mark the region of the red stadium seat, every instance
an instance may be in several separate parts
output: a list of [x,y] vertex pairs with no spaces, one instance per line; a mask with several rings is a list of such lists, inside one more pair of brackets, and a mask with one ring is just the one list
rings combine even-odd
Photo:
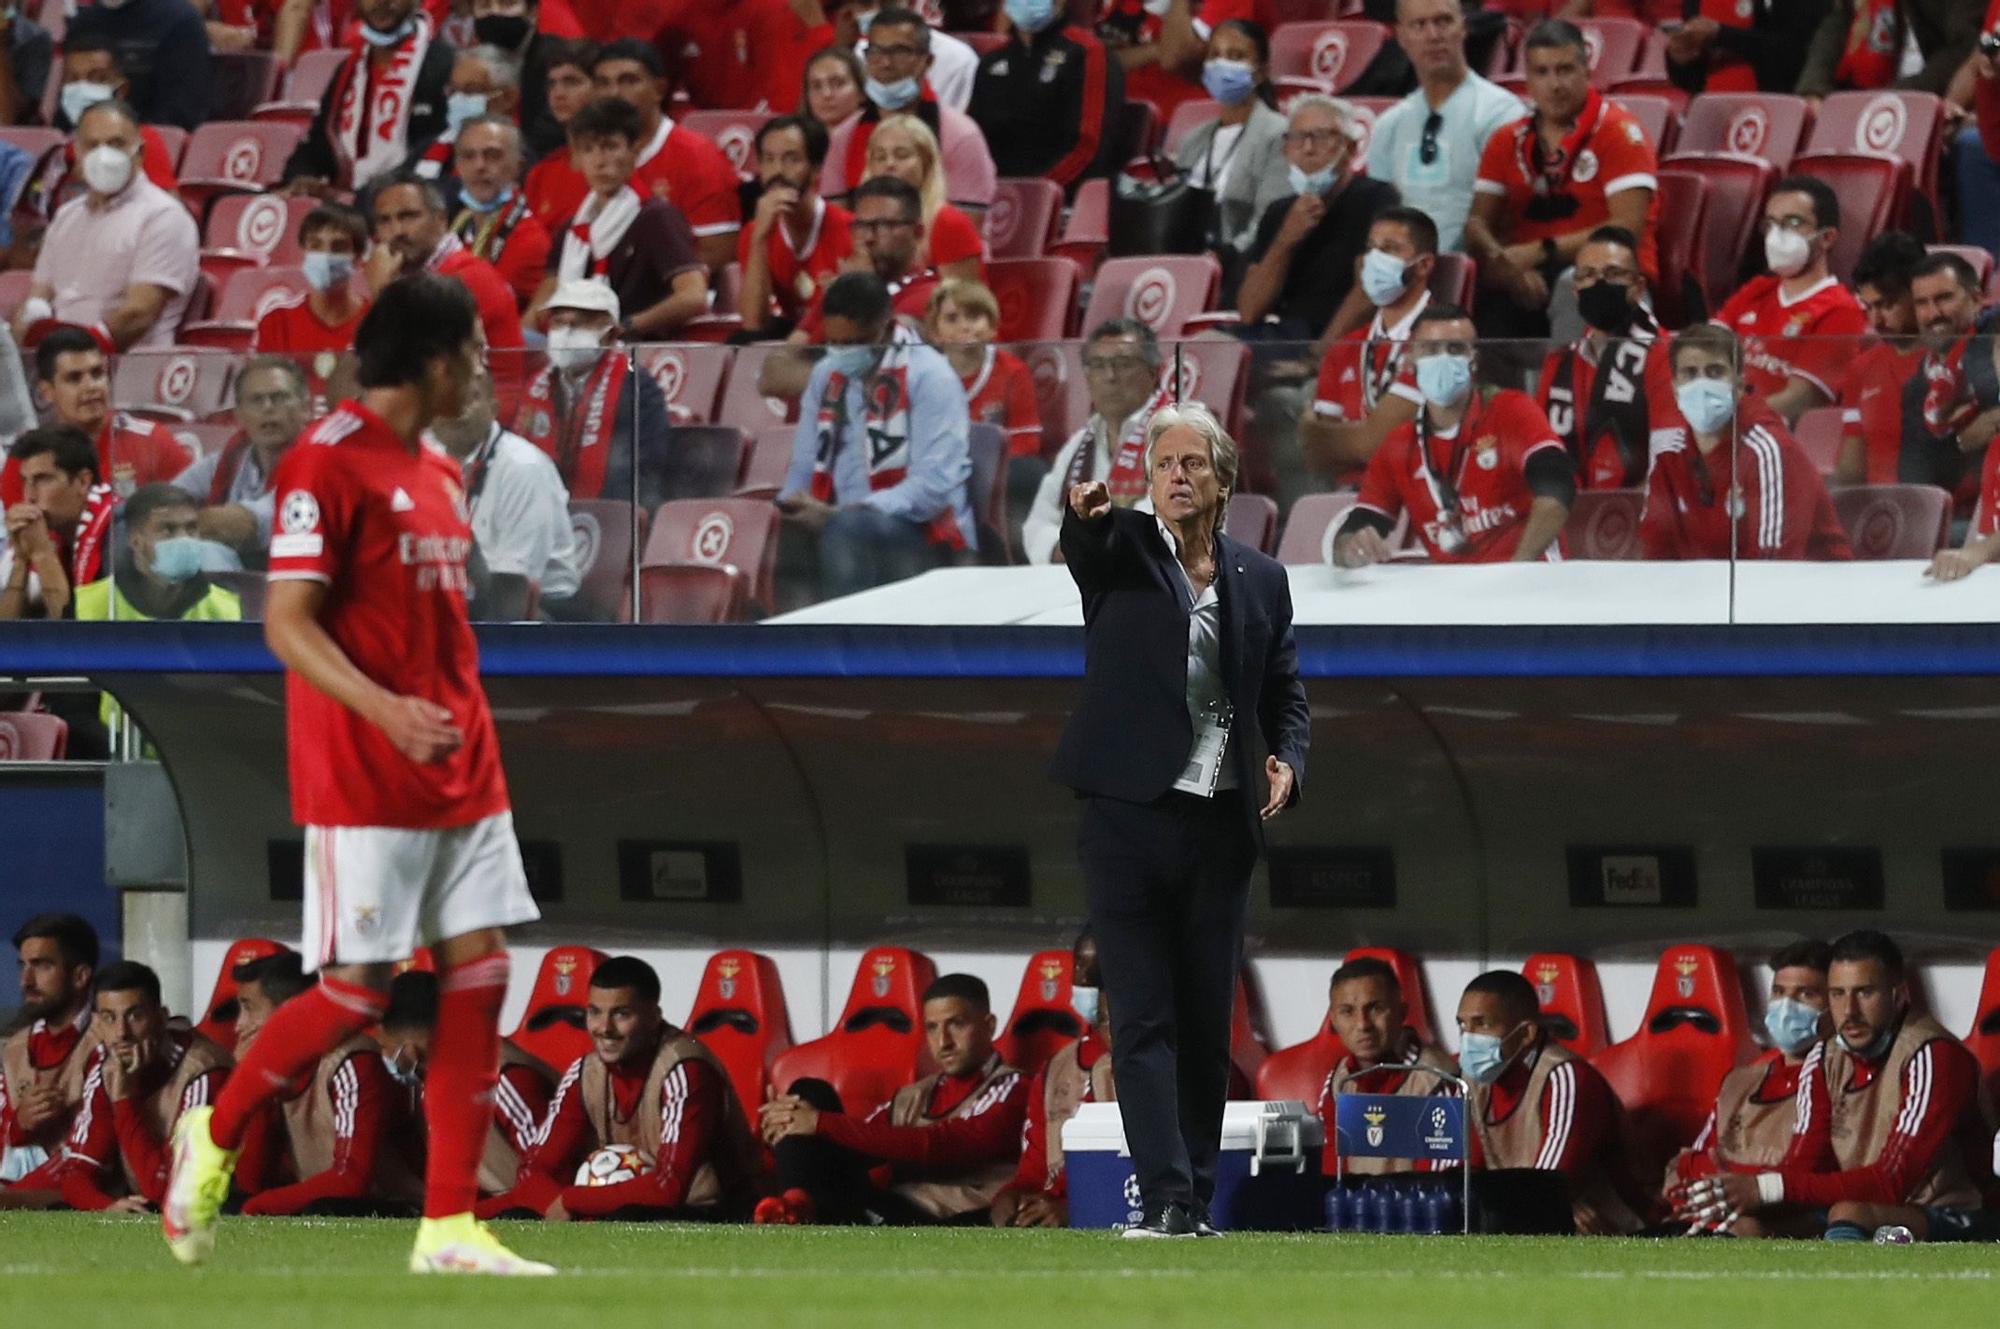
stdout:
[[1463,253],[1441,253],[1436,255],[1432,273],[1427,284],[1433,298],[1449,302],[1470,313],[1475,307],[1477,276],[1476,261]]
[[793,422],[797,417],[797,402],[763,395],[758,391],[759,374],[767,358],[788,348],[769,345],[749,345],[738,348],[727,369],[722,398],[716,420],[753,434],[771,425]]
[[1842,409],[1836,405],[1810,409],[1801,414],[1793,429],[1795,437],[1822,477],[1830,477],[1835,470],[1843,432]]
[[1072,1007],[1073,955],[1069,950],[1052,949],[1039,952],[1029,958],[1005,1027],[995,1045],[1003,1060],[1030,1077],[1039,1072],[1057,1050],[1084,1035],[1083,1022]]
[[762,111],[696,110],[677,117],[676,125],[710,140],[721,150],[743,180],[754,179],[758,173],[754,141],[762,126],[773,117],[773,113]]
[[1618,17],[1578,18],[1576,23],[1583,33],[1589,62],[1591,82],[1597,89],[1604,90],[1637,72],[1640,55],[1648,34],[1648,26],[1635,19]]
[[775,1058],[770,1079],[775,1091],[783,1093],[800,1077],[824,1079],[835,1088],[846,1111],[864,1116],[918,1076],[928,1057],[922,1027],[921,994],[937,976],[935,966],[927,955],[906,948],[881,945],[863,955],[843,1011],[832,1033],[795,1047]]
[[[1631,78],[1667,81],[1669,77],[1666,57],[1670,34],[1660,31],[1656,25],[1659,20],[1641,14],[1636,16],[1649,27],[1639,53]],[[1677,7],[1671,17],[1678,19],[1680,15]],[[1657,4],[1666,0],[1656,0]]]
[[0,762],[15,761],[60,761],[67,751],[68,723],[55,715],[37,711],[0,711]]
[[719,498],[732,492],[739,485],[748,450],[742,431],[732,425],[679,425],[671,431],[661,483],[665,499]]
[[1330,564],[1333,535],[1359,497],[1353,490],[1334,493],[1314,493],[1301,496],[1293,504],[1280,539],[1277,556],[1280,562],[1287,565]]
[[1110,201],[1110,184],[1101,177],[1084,180],[1076,186],[1069,210],[1050,254],[1075,260],[1086,273],[1094,270],[1108,242]]
[[1863,248],[1871,238],[1894,225],[1904,213],[1910,193],[1910,170],[1907,162],[1884,155],[1810,153],[1794,159],[1792,173],[1817,177],[1833,188],[1838,197],[1842,223],[1828,263],[1836,278],[1848,280]]
[[645,539],[650,514],[623,500],[571,500],[569,506],[573,534],[576,543],[580,585],[576,598],[588,617],[600,621],[624,621],[631,614],[632,558],[635,545]]
[[2000,947],[1990,951],[1986,961],[1982,986],[1976,1006],[1973,1025],[1965,1040],[1989,1079],[2000,1075]]
[[143,417],[169,421],[206,420],[225,414],[230,410],[229,389],[238,358],[227,351],[203,347],[175,347],[171,349],[127,352],[116,359],[112,379],[112,405]]
[[1223,529],[1230,537],[1266,554],[1272,554],[1275,550],[1279,508],[1274,500],[1262,494],[1235,493],[1230,496],[1224,518]]
[[177,173],[189,138],[188,131],[177,126],[165,125],[151,125],[147,127],[157,138],[168,163]]
[[2000,268],[1993,253],[1977,246],[1956,244],[1939,244],[1927,246],[1930,253],[1952,253],[1971,264],[1978,278],[1981,290],[1986,293],[1986,298],[1990,301],[1996,285],[1996,278],[2000,278]]
[[1675,151],[1682,153],[1726,152],[1761,158],[1783,173],[1803,146],[1812,121],[1810,105],[1801,97],[1777,93],[1741,93],[1715,92],[1704,94],[1690,102]]
[[[1233,437],[1245,436],[1242,417],[1250,376],[1249,346],[1232,338],[1198,338],[1162,348],[1169,365],[1163,368],[1162,382],[1168,373],[1177,373],[1176,398],[1181,401],[1194,401],[1206,405],[1220,418]],[[1254,468],[1246,465],[1244,472],[1249,475]]]
[[235,1022],[237,1014],[237,986],[233,976],[234,970],[242,964],[290,949],[277,942],[262,938],[248,938],[234,941],[225,953],[214,985],[200,1021],[195,1026],[195,1032],[233,1052],[236,1044]]
[[718,399],[735,353],[733,348],[682,344],[654,344],[637,347],[638,362],[660,387],[674,425],[704,424],[716,421]]
[[212,200],[222,195],[258,193],[277,184],[287,158],[305,132],[305,126],[279,121],[221,121],[206,122],[196,130],[184,153],[180,175],[180,193],[200,221]]
[[287,198],[273,194],[230,195],[217,200],[210,212],[203,233],[203,265],[211,271],[219,271],[230,265],[297,264],[303,255],[298,242],[298,228],[303,219],[319,203],[313,198]]
[[1675,113],[1672,103],[1664,97],[1636,92],[1620,92],[1613,98],[1638,121],[1659,156],[1665,156],[1674,140],[1675,130]]
[[1565,529],[1565,538],[1569,557],[1590,560],[1635,560],[1641,557],[1640,526],[1645,500],[1644,489],[1582,489],[1576,494]]
[[765,428],[749,436],[750,452],[736,497],[768,500],[776,498],[781,491],[789,468],[795,441],[796,426],[778,425]]
[[341,65],[350,53],[345,47],[303,52],[296,56],[284,80],[279,100],[265,102],[252,110],[252,118],[261,119],[270,118],[294,120],[304,124],[310,124]]
[[1029,368],[1034,382],[1043,429],[1045,458],[1051,459],[1074,431],[1083,425],[1090,413],[1081,364],[1081,348],[1075,343],[1044,343],[1015,347]]
[[[1266,1099],[1298,1099],[1310,1104],[1316,1102],[1329,1072],[1345,1053],[1344,1044],[1332,1030],[1330,1008],[1312,1038],[1270,1054],[1259,1071],[1256,1081],[1257,1096]],[[1407,1024],[1425,1042],[1435,1042],[1434,1030],[1420,968],[1414,958],[1405,952],[1386,948],[1361,947],[1347,951],[1344,961],[1373,957],[1390,965],[1395,971],[1409,1009]]]
[[1592,961],[1563,953],[1536,953],[1524,961],[1521,972],[1535,985],[1542,1012],[1542,1025],[1556,1041],[1581,1057],[1592,1058],[1609,1044],[1604,1003],[1598,973]]
[[1916,484],[1853,485],[1831,491],[1835,513],[1849,537],[1854,559],[1866,560],[1929,558],[1946,543],[1953,496],[1940,487]]
[[1192,98],[1179,103],[1169,117],[1165,128],[1161,152],[1171,158],[1182,140],[1197,128],[1218,118],[1221,108],[1220,102],[1205,98]]
[[55,128],[20,125],[0,126],[0,142],[19,148],[29,157],[31,165],[38,165],[52,151],[62,148],[67,141],[67,135]]
[[269,50],[211,50],[205,76],[209,92],[208,114],[218,120],[238,119],[250,116],[257,107],[270,101],[277,94],[282,67],[278,57]]
[[[1939,200],[1939,168],[1947,125],[1943,101],[1935,94],[1913,91],[1883,90],[1835,92],[1822,100],[1804,150],[1811,155],[1892,156],[1908,165],[1910,184],[1922,206],[1912,207],[1908,198],[1893,216],[1896,224],[1909,224],[1921,240],[1938,238],[1942,216]],[[1843,231],[1855,227],[1861,243],[1872,236],[1876,229],[1860,230],[1858,220],[1848,216],[1843,194]]]
[[642,566],[639,572],[639,621],[643,623],[720,624],[741,620],[747,601],[747,578],[736,567],[689,563],[661,563]]
[[720,951],[709,958],[684,1028],[702,1042],[725,1066],[742,1107],[753,1123],[770,1086],[769,1069],[775,1058],[792,1046],[792,1035],[783,987],[775,961],[760,953],[741,949]]
[[1738,286],[1738,276],[1761,221],[1763,206],[1776,175],[1774,168],[1760,158],[1724,153],[1697,156],[1679,155],[1672,160],[1672,168],[1701,176],[1709,185],[1706,219],[1693,270],[1712,311]]
[[1592,1061],[1620,1098],[1632,1123],[1633,1175],[1655,1177],[1673,1152],[1694,1140],[1712,1108],[1723,1076],[1754,1053],[1739,975],[1730,952],[1704,945],[1675,945],[1662,954],[1641,1028],[1631,1037],[1602,1050]]
[[1252,1094],[1261,1068],[1270,1054],[1261,1030],[1264,1024],[1262,1003],[1250,980],[1248,970],[1239,972],[1235,999],[1232,1006],[1231,1039],[1231,1099],[1244,1099]]
[[553,948],[544,954],[520,1024],[509,1037],[518,1046],[560,1074],[572,1063],[592,1050],[584,1022],[588,983],[593,971],[610,957],[591,947],[568,945]]
[[1216,259],[1206,254],[1122,258],[1107,261],[1099,268],[1083,322],[1084,332],[1110,318],[1135,318],[1149,326],[1162,341],[1180,336],[1186,319],[1207,309],[1220,285],[1221,269]]
[[1061,187],[1052,181],[1041,179],[1005,179],[998,181],[993,201],[985,217],[985,232],[991,259],[1035,258],[1042,256],[1051,240],[1061,211],[1063,197]]
[[1340,92],[1357,80],[1389,40],[1389,27],[1372,21],[1344,21],[1283,23],[1271,31],[1270,77],[1309,79],[1327,91]]
[[221,420],[177,422],[170,426],[171,433],[198,458],[220,452],[236,435],[238,428],[232,418]]
[[217,347],[238,352],[248,351],[257,323],[274,307],[310,291],[302,269],[294,267],[263,267],[238,270],[224,283],[210,318],[183,324],[177,338],[184,345]]
[[1655,300],[1667,326],[1678,326],[1691,321],[1715,306],[1710,303],[1726,298],[1726,293],[1712,295],[1706,290],[1701,267],[1706,244],[1711,187],[1703,176],[1678,169],[1662,168],[1656,172],[1661,216],[1675,218],[1675,225],[1658,228],[1658,254],[1660,281]]
[[642,567],[687,564],[737,568],[744,577],[748,596],[768,612],[773,610],[775,569],[780,521],[776,507],[766,500],[751,498],[688,498],[663,504],[655,511],[642,560]]
[[1077,262],[1066,257],[996,258],[987,264],[987,283],[994,293],[1001,312],[998,342],[1016,346],[1017,355],[1022,352],[1019,344],[1058,341],[1067,336],[1075,307],[1079,274]]

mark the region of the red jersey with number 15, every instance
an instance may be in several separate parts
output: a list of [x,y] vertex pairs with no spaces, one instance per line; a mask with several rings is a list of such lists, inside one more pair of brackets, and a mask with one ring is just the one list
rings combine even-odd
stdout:
[[308,430],[280,463],[274,483],[275,513],[269,576],[272,581],[306,579],[327,585],[320,623],[358,670],[394,694],[422,697],[448,709],[465,742],[441,762],[419,765],[401,755],[381,730],[293,673],[287,675],[287,738],[294,819],[304,825],[438,829],[465,825],[509,809],[490,710],[478,677],[477,649],[466,611],[466,561],[473,544],[458,464],[433,446],[412,451],[377,415],[348,400]]

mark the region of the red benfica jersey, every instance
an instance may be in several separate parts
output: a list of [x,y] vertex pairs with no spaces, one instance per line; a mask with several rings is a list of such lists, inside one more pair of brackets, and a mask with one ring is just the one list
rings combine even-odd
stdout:
[[[1651,431],[1678,422],[1667,335],[1663,331],[1648,345],[1624,338],[1612,344],[1620,360],[1618,381],[1607,386],[1607,398],[1620,382],[1636,387],[1647,416],[1647,427],[1639,438],[1637,455],[1630,467],[1610,427],[1599,428],[1594,438],[1581,437],[1597,389],[1598,363],[1588,336],[1546,357],[1535,395],[1555,431],[1578,462],[1578,488],[1595,489],[1635,487],[1643,483],[1648,463]],[[1606,401],[1605,409],[1616,409],[1618,402]]]
[[[631,184],[642,194],[671,202],[680,210],[698,237],[727,233],[742,226],[737,173],[719,147],[706,138],[663,116],[660,128],[649,142],[642,145]],[[525,181],[531,208],[553,233],[558,224],[572,218],[590,191],[583,175],[570,164],[566,148],[540,162]]]
[[[888,283],[893,316],[909,321],[913,326],[921,325],[927,313],[930,299],[940,280],[935,268],[925,268]],[[799,324],[799,329],[807,334],[811,342],[818,343],[823,337],[822,289],[813,298]]]
[[[1692,435],[1682,424],[1656,433],[1641,532],[1643,556],[1650,560],[1731,558],[1845,560],[1851,556],[1848,540],[1815,467],[1775,413],[1754,397],[1744,396],[1739,404],[1736,437],[1702,458]],[[1734,483],[1724,487],[1733,465]]]
[[519,350],[524,344],[520,315],[511,287],[492,265],[463,248],[454,236],[447,235],[444,243],[454,247],[430,264],[432,272],[458,279],[473,296],[489,350]]
[[[172,480],[193,462],[191,451],[164,427],[149,420],[114,412],[109,415],[97,435],[98,481],[110,486],[121,499],[145,484]],[[19,462],[10,456],[0,468],[0,502],[9,507],[24,500]]]
[[1769,274],[1751,280],[1728,300],[1713,320],[1737,333],[1743,344],[1743,380],[1752,391],[1769,398],[1795,374],[1808,380],[1830,401],[1839,399],[1847,366],[1853,361],[1868,330],[1867,319],[1855,296],[1831,276],[1789,301],[1781,292],[1781,278]]
[[[766,243],[766,260],[770,275],[773,312],[796,322],[805,308],[816,299],[819,289],[838,275],[840,262],[853,252],[852,214],[846,209],[821,199],[815,201],[814,217],[804,244],[795,249],[781,222],[773,226]],[[738,263],[747,267],[752,237],[751,227],[740,229],[737,248]]]
[[[1507,243],[1529,243],[1609,223],[1608,196],[1636,188],[1653,191],[1641,240],[1640,263],[1650,278],[1658,278],[1656,232],[1659,222],[1656,153],[1642,126],[1626,110],[1593,90],[1585,103],[1565,167],[1547,175],[1532,160],[1537,138],[1533,113],[1496,131],[1485,144],[1474,192],[1503,198],[1505,218],[1498,235]],[[1531,219],[1525,213],[1538,194],[1551,199],[1570,198],[1576,205],[1562,216]]]
[[1427,292],[1404,318],[1392,326],[1384,325],[1380,309],[1367,326],[1353,329],[1330,346],[1320,366],[1312,408],[1315,415],[1339,421],[1359,421],[1366,418],[1384,396],[1400,396],[1421,408],[1422,397],[1415,387],[1402,354],[1403,345],[1430,298]]
[[352,349],[355,334],[370,305],[363,301],[350,318],[338,324],[323,323],[310,307],[306,296],[300,294],[270,309],[257,323],[252,340],[252,351],[285,355],[297,361],[306,372],[311,390],[317,399],[323,393],[340,355]]
[[546,228],[552,228],[573,216],[589,193],[588,184],[571,163],[566,144],[545,156],[530,169],[523,181],[523,189],[531,209]]
[[1975,537],[1984,537],[2000,532],[2000,521],[1995,514],[2000,508],[2000,448],[1989,445],[1984,455],[1980,483],[1980,492],[1972,532]]
[[696,108],[789,111],[798,104],[805,66],[815,52],[834,43],[832,24],[808,25],[799,18],[790,0],[679,0],[652,38]]
[[1024,362],[1010,352],[989,346],[981,363],[972,375],[962,378],[972,421],[998,425],[1007,435],[1007,456],[1039,456],[1042,448],[1042,425],[1032,372]]
[[[1477,396],[1461,423],[1448,433],[1428,429],[1425,413],[1391,433],[1371,459],[1361,484],[1358,507],[1378,513],[1392,522],[1405,510],[1434,562],[1500,562],[1513,558],[1534,499],[1525,476],[1526,461],[1538,451],[1563,448],[1540,408],[1524,393],[1504,389],[1482,404]],[[1561,561],[1560,538],[1543,555],[1547,561]],[[1449,520],[1452,493],[1456,492],[1456,521]],[[1419,444],[1419,426],[1424,426],[1425,446]]]
[[402,756],[380,730],[292,673],[286,677],[289,767],[294,817],[300,824],[438,829],[465,825],[509,809],[491,715],[478,678],[477,647],[467,618],[465,563],[473,543],[457,463],[433,447],[413,451],[367,408],[348,400],[308,430],[279,464],[275,481],[276,527],[271,547],[270,578],[319,580],[329,588],[319,621],[358,669],[394,694],[424,697],[448,709],[466,741],[440,762],[419,765]]
[[1866,464],[1865,481],[1870,484],[1894,484],[1898,478],[1898,459],[1902,441],[1902,393],[1909,379],[1920,371],[1923,354],[1921,346],[1902,349],[1880,340],[1869,346],[1846,369],[1840,399],[1843,438],[1862,437]]

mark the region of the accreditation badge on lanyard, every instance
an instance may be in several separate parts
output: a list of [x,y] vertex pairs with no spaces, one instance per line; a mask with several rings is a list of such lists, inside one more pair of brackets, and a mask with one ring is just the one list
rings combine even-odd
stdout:
[[1476,411],[1470,407],[1459,423],[1449,466],[1441,474],[1433,459],[1426,411],[1420,407],[1415,420],[1420,461],[1432,482],[1432,489],[1438,505],[1438,516],[1434,528],[1433,537],[1439,549],[1446,554],[1457,554],[1465,548],[1467,540],[1463,527],[1458,481],[1462,477],[1467,451],[1464,441],[1472,437]]
[[1194,726],[1194,737],[1187,763],[1175,786],[1197,792],[1204,797],[1213,797],[1220,774],[1223,759],[1226,753],[1233,720],[1233,708],[1225,701],[1211,700],[1205,705]]

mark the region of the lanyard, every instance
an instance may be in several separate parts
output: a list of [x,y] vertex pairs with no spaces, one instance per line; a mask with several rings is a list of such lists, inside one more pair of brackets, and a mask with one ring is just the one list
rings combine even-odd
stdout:
[[1434,462],[1431,448],[1427,408],[1418,410],[1415,424],[1420,459],[1441,497],[1441,515],[1452,521],[1458,520],[1460,501],[1458,480],[1462,475],[1478,412],[1479,394],[1475,386],[1468,401],[1466,412],[1459,422],[1453,444],[1450,463],[1446,471],[1441,473]]

